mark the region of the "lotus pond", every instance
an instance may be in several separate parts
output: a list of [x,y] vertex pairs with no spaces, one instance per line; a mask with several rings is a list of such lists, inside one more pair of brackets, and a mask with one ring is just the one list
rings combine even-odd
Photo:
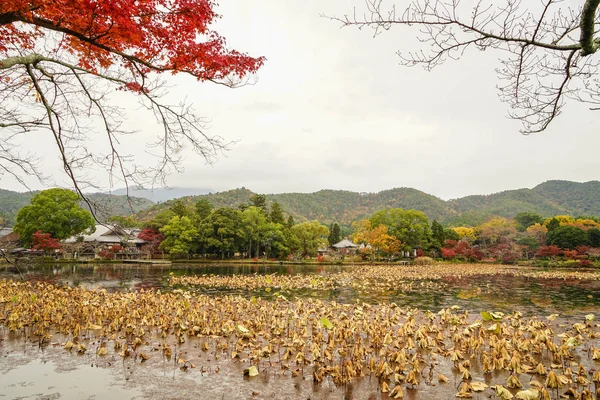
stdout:
[[445,264],[430,266],[366,266],[344,267],[281,265],[182,265],[176,266],[112,265],[73,265],[0,267],[0,398],[110,398],[311,399],[442,399],[449,398],[550,399],[563,398],[596,399],[600,394],[600,286],[600,271],[545,270],[493,265]]

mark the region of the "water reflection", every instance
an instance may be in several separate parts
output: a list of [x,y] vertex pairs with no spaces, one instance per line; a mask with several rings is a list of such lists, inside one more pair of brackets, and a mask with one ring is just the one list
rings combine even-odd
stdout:
[[[402,307],[414,307],[435,311],[454,305],[477,312],[488,309],[509,312],[518,310],[526,314],[583,312],[597,308],[600,304],[600,281],[552,279],[537,279],[529,277],[505,275],[483,275],[485,276],[445,277],[440,281],[442,289],[432,290],[418,284],[410,291],[359,291],[351,287],[337,287],[333,289],[317,291],[309,288],[305,289],[279,291],[267,289],[255,290],[220,288],[192,288],[198,294],[257,296],[274,299],[281,294],[289,299],[311,297],[344,303],[360,301],[375,304],[381,302],[393,302]],[[281,265],[242,264],[225,265],[221,264],[201,265],[155,266],[136,264],[82,264],[78,265],[51,265],[35,266],[5,267],[0,270],[0,278],[21,279],[49,282],[55,284],[116,291],[149,289],[174,290],[168,285],[169,275],[196,275],[207,274],[222,275],[245,274],[316,274],[324,276],[354,267],[310,265]]]
[[95,368],[88,365],[83,365],[67,370],[63,370],[54,362],[41,359],[34,359],[20,366],[14,368],[2,374],[2,393],[0,398],[7,396],[12,399],[71,399],[75,400],[101,398],[128,399],[143,398],[141,391],[128,385],[124,382],[116,382],[114,374],[104,368]]

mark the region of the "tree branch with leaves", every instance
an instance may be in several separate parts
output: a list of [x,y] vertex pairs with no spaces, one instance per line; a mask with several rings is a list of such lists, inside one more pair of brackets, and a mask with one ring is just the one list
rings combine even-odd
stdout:
[[[107,170],[109,184],[152,186],[165,184],[165,177],[171,172],[180,170],[182,148],[189,148],[209,163],[232,144],[221,137],[206,134],[204,121],[187,103],[171,104],[164,100],[167,94],[162,75],[181,73],[195,77],[199,81],[234,87],[250,82],[251,76],[263,65],[264,57],[255,58],[227,48],[225,39],[209,27],[219,16],[214,10],[216,4],[211,0],[141,0],[137,1],[9,0],[0,3],[0,170],[25,185],[27,175],[45,181],[39,162],[40,154],[35,154],[23,145],[33,133],[43,131],[51,133],[65,173],[77,192],[85,199],[83,191],[88,188],[98,188],[98,183],[88,175],[91,169]],[[122,127],[127,115],[111,96],[117,89],[136,97],[143,109],[154,116],[161,129],[154,142],[148,144],[147,153],[155,157],[155,163],[140,166],[121,144],[123,136],[138,133]]]

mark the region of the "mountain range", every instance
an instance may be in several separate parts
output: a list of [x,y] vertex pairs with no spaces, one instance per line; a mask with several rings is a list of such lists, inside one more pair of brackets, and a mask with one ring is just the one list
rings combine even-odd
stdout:
[[172,199],[191,196],[195,196],[209,193],[212,191],[208,189],[188,188],[175,187],[171,188],[157,188],[153,189],[135,188],[131,188],[128,190],[124,188],[116,189],[110,192],[106,192],[103,194],[109,194],[121,196],[129,194],[129,196],[144,198],[149,200],[154,203],[158,203]]
[[[509,190],[487,195],[473,195],[447,201],[413,188],[397,188],[374,193],[363,193],[340,190],[323,190],[312,193],[294,193],[266,194],[267,203],[278,202],[286,213],[293,216],[296,222],[316,219],[325,224],[336,222],[347,227],[357,220],[368,217],[377,211],[388,208],[416,209],[424,212],[431,221],[436,220],[447,226],[477,225],[493,216],[513,217],[520,212],[534,212],[546,217],[556,215],[567,215],[578,216],[589,215],[600,216],[600,181],[592,181],[581,183],[569,181],[551,180],[529,189]],[[215,207],[237,207],[241,204],[248,204],[254,192],[244,187],[223,192],[191,195],[205,190],[201,189],[177,188],[170,190],[160,189],[153,191],[156,195],[149,199],[144,197],[145,191],[129,191],[141,197],[131,197],[131,205],[118,189],[110,194],[90,194],[89,198],[101,205],[100,219],[113,215],[130,215],[133,211],[135,218],[143,222],[150,219],[173,203],[175,195],[185,194],[179,198],[190,205],[201,199],[206,199]],[[29,203],[30,198],[37,192],[20,193],[0,189],[0,214],[9,226],[13,224],[17,211]]]
[[[534,212],[546,217],[556,215],[571,215],[576,216],[589,215],[600,216],[600,181],[592,181],[581,183],[568,181],[552,180],[541,184],[531,189],[509,190],[487,195],[474,195],[446,201],[413,188],[397,188],[374,193],[363,193],[340,190],[323,190],[312,193],[286,193],[265,195],[268,203],[277,201],[286,213],[292,215],[297,222],[316,219],[325,224],[336,222],[344,226],[350,226],[354,221],[365,218],[382,209],[393,208],[416,209],[424,212],[431,221],[435,219],[447,226],[477,225],[493,216],[513,217],[520,212]],[[189,204],[205,198],[215,207],[236,207],[243,203],[247,203],[255,193],[245,187],[229,191],[181,198]],[[155,205],[137,215],[140,220],[147,220],[171,205],[174,200],[170,200],[163,203]]]

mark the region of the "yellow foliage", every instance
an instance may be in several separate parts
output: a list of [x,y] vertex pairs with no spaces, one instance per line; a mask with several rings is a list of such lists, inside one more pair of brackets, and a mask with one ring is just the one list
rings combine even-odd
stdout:
[[[581,229],[586,230],[593,228],[600,228],[600,224],[593,220],[589,219],[577,219],[573,223],[563,224],[566,225],[570,225]],[[563,225],[562,222],[561,225]]]
[[370,220],[365,219],[354,223],[355,231],[352,238],[355,243],[364,243],[371,246],[371,250],[362,250],[370,253],[379,252],[388,255],[400,251],[401,243],[396,237],[389,235],[387,226],[381,225],[373,228]]
[[556,219],[559,221],[560,225],[570,224],[576,221],[570,216],[566,215],[556,215],[558,216],[550,217],[544,220],[543,225],[547,226],[552,219]]
[[460,239],[466,238],[467,239],[471,242],[475,240],[476,238],[475,230],[474,228],[464,227],[454,227],[456,228],[451,228],[459,235]]

